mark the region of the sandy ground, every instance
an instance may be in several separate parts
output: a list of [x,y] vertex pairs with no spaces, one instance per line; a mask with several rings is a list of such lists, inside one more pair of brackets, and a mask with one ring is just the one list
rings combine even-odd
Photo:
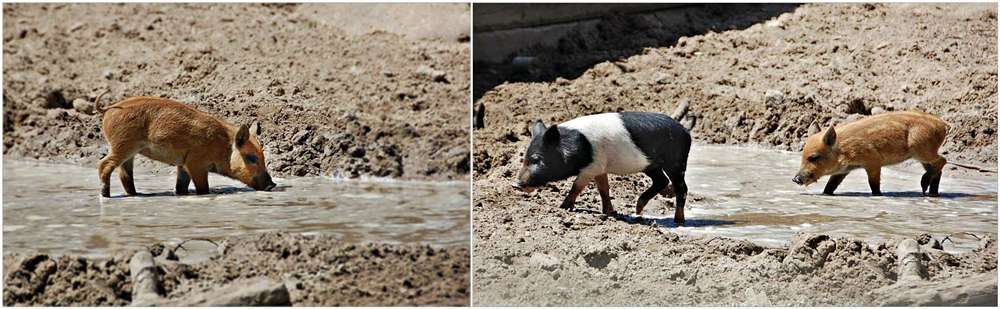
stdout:
[[[895,240],[873,245],[854,239],[832,239],[823,235],[801,235],[786,248],[768,248],[737,240],[686,238],[648,225],[599,216],[600,205],[596,190],[586,190],[577,203],[577,213],[556,208],[570,184],[557,182],[531,194],[511,192],[508,185],[518,171],[529,137],[527,126],[534,118],[555,124],[581,115],[622,110],[671,112],[682,98],[690,100],[692,114],[697,120],[691,132],[696,141],[704,143],[749,144],[798,151],[806,135],[841,122],[884,111],[917,109],[936,114],[953,126],[942,151],[949,160],[991,167],[996,165],[997,64],[996,7],[991,5],[803,5],[791,12],[743,29],[680,38],[675,45],[647,48],[627,59],[597,64],[579,75],[542,82],[504,83],[485,93],[477,103],[486,106],[484,128],[474,131],[474,304],[682,305],[886,305],[885,289],[897,282]],[[983,241],[976,252],[928,258],[931,282],[966,282],[996,281],[996,247],[992,241]],[[576,33],[568,42],[623,40],[642,35],[641,27],[612,18],[598,31]],[[620,213],[650,181],[642,176],[612,176],[612,195]],[[559,49],[534,51],[539,61],[558,58]],[[692,189],[688,199],[695,205],[709,198]],[[545,81],[544,66],[538,72],[526,71]],[[955,176],[970,172],[951,168],[945,170]]]
[[[468,26],[458,27],[468,14],[468,7],[447,9],[423,8],[423,13],[446,12],[440,19],[454,31],[424,32],[418,28],[395,34],[392,28],[362,28],[339,15],[325,13],[335,9],[314,5],[129,5],[5,4],[4,9],[4,155],[16,158],[37,158],[92,166],[107,152],[99,127],[99,120],[87,107],[105,88],[111,90],[102,103],[106,105],[130,96],[162,96],[186,103],[235,123],[259,121],[263,124],[262,140],[270,170],[280,176],[331,175],[348,177],[379,176],[412,179],[467,179],[469,162],[468,145]],[[364,15],[355,18],[383,18],[379,21],[421,23],[409,9],[407,14],[388,10],[384,16]],[[140,163],[137,173],[173,170],[160,164]],[[348,32],[340,29],[341,24],[352,24]]]
[[[102,106],[132,96],[162,96],[189,104],[234,123],[261,122],[263,131],[261,138],[271,174],[281,177],[320,175],[435,180],[469,179],[468,120],[469,65],[468,5],[457,4],[379,11],[342,7],[343,11],[369,13],[332,15],[339,10],[319,5],[4,4],[3,57],[4,157],[19,159],[35,159],[94,166],[107,151],[92,104],[96,96],[108,88]],[[246,236],[233,241],[233,251],[209,262],[184,266],[165,266],[169,297],[181,297],[203,285],[226,282],[242,276],[259,275],[287,282],[295,305],[327,305],[468,304],[468,246],[433,248],[376,244],[351,244],[287,235]],[[5,256],[4,304],[93,305],[125,305],[129,303],[128,258],[131,252],[119,252],[120,257],[103,262],[68,256]],[[173,168],[138,156],[136,173],[171,173]],[[424,23],[421,14],[436,14],[442,28],[405,27],[406,23]],[[351,18],[382,18],[376,22],[352,23]]]
[[[164,283],[164,294],[168,299],[181,300],[194,293],[246,278],[264,277],[285,284],[293,305],[326,305],[330,306],[353,305],[469,305],[469,248],[437,248],[415,245],[345,244],[328,237],[312,237],[275,233],[259,235],[229,238],[219,243],[224,249],[209,260],[190,264],[165,259],[174,245],[158,245],[158,262]],[[5,305],[91,306],[127,305],[131,303],[133,284],[130,279],[129,260],[134,252],[123,252],[108,260],[91,260],[72,256],[8,255],[4,256],[4,301]],[[177,249],[175,254],[183,254],[183,249]]]

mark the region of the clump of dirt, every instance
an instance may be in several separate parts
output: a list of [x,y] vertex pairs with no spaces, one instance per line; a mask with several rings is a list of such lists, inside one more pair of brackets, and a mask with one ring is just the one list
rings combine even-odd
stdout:
[[[14,4],[4,6],[4,155],[14,158],[45,159],[93,166],[107,151],[92,101],[107,88],[102,106],[133,96],[161,96],[185,103],[234,123],[261,122],[267,163],[274,174],[282,176],[330,175],[347,177],[380,176],[413,179],[467,179],[469,165],[468,140],[468,42],[409,38],[381,31],[364,34],[347,34],[309,10],[316,8],[291,5],[207,4]],[[171,168],[139,158],[140,171],[170,172]]]
[[[666,219],[611,218],[596,213],[601,204],[595,189],[583,192],[573,213],[558,208],[568,184],[555,182],[527,195],[510,189],[529,139],[528,124],[538,118],[550,125],[588,114],[621,111],[653,111],[668,114],[685,98],[690,101],[690,116],[698,119],[691,132],[698,143],[759,144],[797,152],[807,136],[832,125],[887,111],[916,109],[936,114],[952,126],[942,152],[949,160],[991,166],[996,164],[996,6],[912,4],[898,5],[808,4],[768,21],[739,30],[680,38],[675,46],[645,48],[641,54],[620,61],[599,63],[574,79],[557,78],[554,82],[505,83],[488,92],[477,102],[485,107],[483,126],[474,133],[474,252],[476,305],[758,305],[762,306],[841,305],[880,305],[885,297],[874,291],[896,283],[896,240],[874,243],[825,235],[798,235],[788,248],[762,247],[749,242],[724,238],[692,238],[665,231]],[[930,282],[971,280],[975,275],[996,274],[996,244],[986,239],[976,251],[956,255],[931,253],[926,260]],[[632,197],[649,186],[645,176],[612,176],[611,196]],[[710,203],[713,197],[701,195],[691,183],[690,203]],[[631,202],[616,200],[620,213]]]
[[[332,306],[345,305],[469,305],[469,250],[463,247],[435,248],[424,245],[344,244],[330,237],[316,237],[275,233],[258,235],[228,238],[220,242],[223,252],[207,261],[191,264],[171,262],[171,250],[164,250],[164,246],[154,246],[164,285],[164,296],[170,299],[182,299],[191,293],[218,286],[244,278],[265,277],[285,284],[294,305]],[[9,305],[90,306],[127,305],[131,303],[132,284],[128,264],[133,252],[122,252],[108,260],[95,260],[70,256],[52,257],[45,255],[4,255],[4,303]]]

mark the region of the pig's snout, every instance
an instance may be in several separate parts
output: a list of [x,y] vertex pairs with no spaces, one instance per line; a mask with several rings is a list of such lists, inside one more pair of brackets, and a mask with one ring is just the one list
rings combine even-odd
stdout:
[[810,172],[806,173],[802,173],[800,172],[794,176],[792,180],[795,184],[802,185],[806,185],[811,183],[815,181],[814,174]]
[[522,183],[518,181],[511,184],[512,188],[524,192],[529,193],[533,192],[535,188],[527,186]]
[[274,189],[277,185],[267,173],[257,177],[256,182],[257,186],[254,188],[257,190],[270,191]]

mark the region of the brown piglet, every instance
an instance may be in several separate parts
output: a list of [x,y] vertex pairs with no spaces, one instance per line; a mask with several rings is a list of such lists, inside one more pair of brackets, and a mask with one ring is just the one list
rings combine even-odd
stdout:
[[873,196],[881,195],[880,184],[880,167],[899,163],[912,158],[922,163],[925,172],[921,179],[922,193],[927,196],[937,196],[943,167],[948,161],[937,153],[947,134],[949,126],[937,117],[923,112],[891,112],[864,118],[853,122],[830,128],[823,132],[814,134],[808,138],[803,149],[800,169],[792,181],[801,185],[807,185],[818,181],[821,176],[831,175],[823,193],[831,196],[851,170],[859,168],[865,169]]
[[127,195],[137,195],[133,180],[133,159],[136,154],[141,154],[153,160],[177,166],[177,179],[175,192],[180,195],[188,193],[188,186],[193,180],[197,194],[209,194],[208,173],[213,172],[242,182],[256,190],[270,190],[276,187],[268,173],[262,148],[257,138],[261,129],[258,122],[252,131],[249,125],[234,126],[219,118],[178,102],[167,99],[154,97],[133,97],[101,109],[98,96],[97,109],[102,115],[102,132],[109,146],[109,153],[99,162],[99,175],[103,186],[101,196],[110,197],[110,179],[112,172],[116,169]]

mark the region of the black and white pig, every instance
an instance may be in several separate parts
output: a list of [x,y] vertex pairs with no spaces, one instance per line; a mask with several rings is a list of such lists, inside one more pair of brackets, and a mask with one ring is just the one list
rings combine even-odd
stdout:
[[547,127],[538,119],[530,126],[531,140],[525,154],[522,168],[513,187],[526,192],[547,183],[578,176],[560,208],[572,208],[578,196],[592,181],[596,181],[602,201],[602,212],[609,215],[615,214],[609,193],[608,174],[625,175],[641,172],[652,178],[652,186],[639,196],[636,206],[636,215],[640,216],[645,205],[658,193],[668,196],[671,190],[668,186],[671,182],[676,201],[674,221],[679,224],[684,222],[684,209],[687,187],[684,178],[691,142],[690,134],[681,124],[665,114],[638,112],[623,112],[598,114],[580,117],[558,125]]

